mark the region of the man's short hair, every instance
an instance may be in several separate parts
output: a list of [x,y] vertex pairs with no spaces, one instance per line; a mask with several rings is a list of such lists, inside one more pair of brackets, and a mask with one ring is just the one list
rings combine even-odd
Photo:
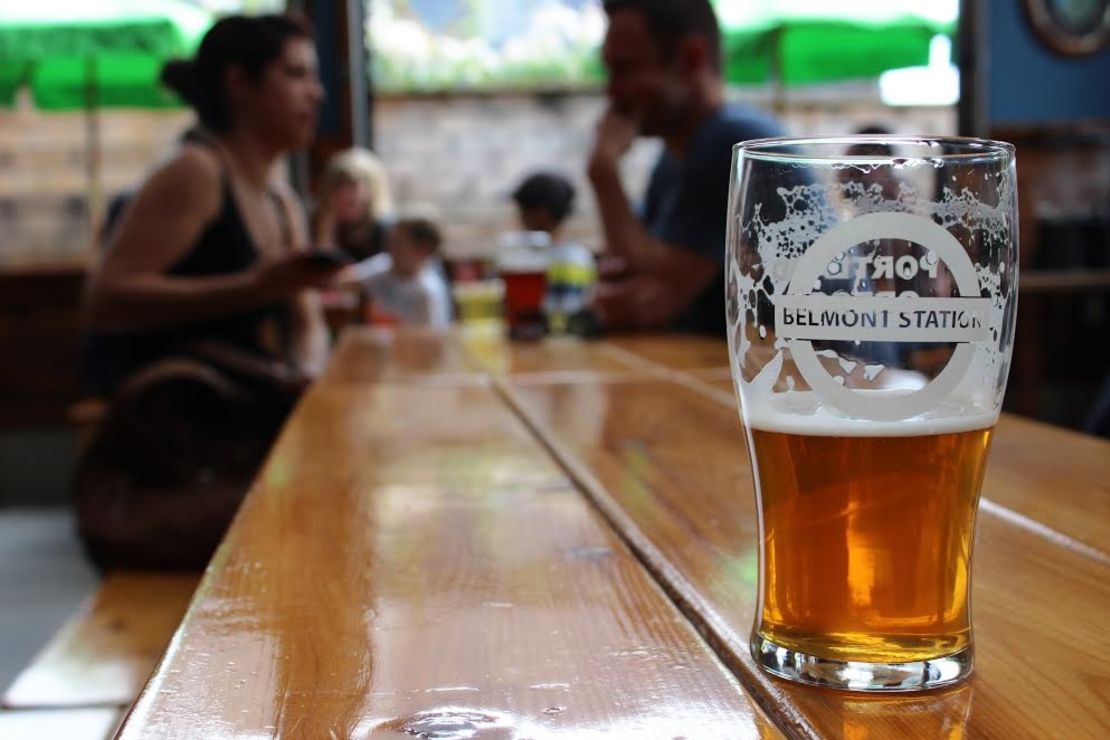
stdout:
[[720,30],[716,15],[709,0],[604,0],[604,10],[610,16],[617,10],[631,9],[642,13],[651,34],[665,59],[672,59],[680,41],[689,34],[704,37],[708,43],[712,68],[719,73],[722,67],[722,60]]
[[442,243],[442,234],[438,226],[429,218],[421,216],[404,216],[394,221],[393,228],[403,231],[412,241],[425,246],[433,253],[438,251]]
[[558,224],[563,221],[572,213],[575,196],[574,186],[565,176],[551,172],[537,172],[525,178],[518,186],[512,195],[513,200],[522,208],[544,208]]
[[[851,156],[877,156],[890,157],[894,155],[894,149],[890,144],[878,142],[868,142],[851,145],[845,153]],[[866,136],[888,136],[892,134],[891,130],[882,125],[870,125],[855,130],[855,135]]]

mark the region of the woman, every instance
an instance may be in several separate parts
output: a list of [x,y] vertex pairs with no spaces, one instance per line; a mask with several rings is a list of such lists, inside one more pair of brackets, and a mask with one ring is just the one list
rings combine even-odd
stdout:
[[93,331],[112,335],[111,412],[79,466],[77,481],[80,527],[93,558],[103,565],[203,566],[238,505],[240,497],[300,389],[323,368],[328,348],[327,333],[314,291],[330,281],[336,270],[306,253],[306,229],[296,197],[276,174],[285,154],[311,142],[322,95],[310,28],[296,16],[225,17],[205,35],[193,60],[167,63],[161,78],[195,110],[199,123],[177,150],[148,177],[122,213],[103,258],[90,275],[86,316]]
[[322,177],[319,201],[313,232],[317,244],[339,247],[356,260],[364,260],[382,252],[385,247],[385,229],[383,221],[391,215],[393,205],[388,179],[384,167],[374,154],[364,149],[350,149],[332,156]]

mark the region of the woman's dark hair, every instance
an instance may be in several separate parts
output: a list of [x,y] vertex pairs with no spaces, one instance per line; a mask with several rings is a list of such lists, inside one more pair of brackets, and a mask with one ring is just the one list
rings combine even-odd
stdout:
[[312,28],[303,17],[295,14],[275,14],[255,16],[232,15],[221,19],[205,34],[193,59],[169,61],[161,70],[161,82],[180,96],[197,114],[204,127],[213,132],[222,132],[230,129],[233,123],[225,86],[226,70],[238,65],[251,80],[258,81],[268,65],[280,57],[287,41],[294,38],[312,39]]

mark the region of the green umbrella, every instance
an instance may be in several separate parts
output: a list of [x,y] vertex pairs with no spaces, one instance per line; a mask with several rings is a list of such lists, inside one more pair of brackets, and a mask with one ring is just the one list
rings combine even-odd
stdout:
[[18,87],[29,84],[37,108],[59,110],[93,107],[164,107],[178,104],[175,98],[157,84],[160,67],[167,59],[191,53],[213,20],[206,11],[180,0],[0,0],[0,104],[11,104]]
[[950,3],[921,0],[715,0],[724,39],[725,75],[728,82],[740,84],[771,82],[786,86],[875,77],[892,68],[923,65],[928,62],[930,41],[937,34],[953,34],[955,27]]
[[95,234],[103,202],[98,109],[105,106],[154,108],[180,105],[174,96],[159,86],[160,66],[168,59],[191,53],[213,20],[207,12],[179,0],[0,0],[0,105],[11,105],[20,86],[29,85],[37,108],[48,110],[85,109],[88,155],[86,159],[89,235]]

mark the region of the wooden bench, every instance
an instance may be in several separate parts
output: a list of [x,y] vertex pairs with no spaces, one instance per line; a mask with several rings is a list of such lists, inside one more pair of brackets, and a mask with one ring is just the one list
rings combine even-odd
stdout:
[[52,740],[56,738],[68,740],[106,740],[113,734],[121,719],[122,710],[115,707],[95,707],[89,708],[37,710],[10,710],[0,711],[0,738],[7,740]]
[[[88,602],[64,625],[6,691],[0,704],[3,709],[113,708],[114,712],[131,704],[149,677],[184,614],[199,577],[195,574],[176,574],[117,572],[108,575]],[[66,712],[33,714],[1,712],[0,717],[0,737],[8,738],[7,726],[24,726],[39,715],[45,728],[55,721],[66,723]],[[43,732],[38,737],[78,737],[64,732]]]

